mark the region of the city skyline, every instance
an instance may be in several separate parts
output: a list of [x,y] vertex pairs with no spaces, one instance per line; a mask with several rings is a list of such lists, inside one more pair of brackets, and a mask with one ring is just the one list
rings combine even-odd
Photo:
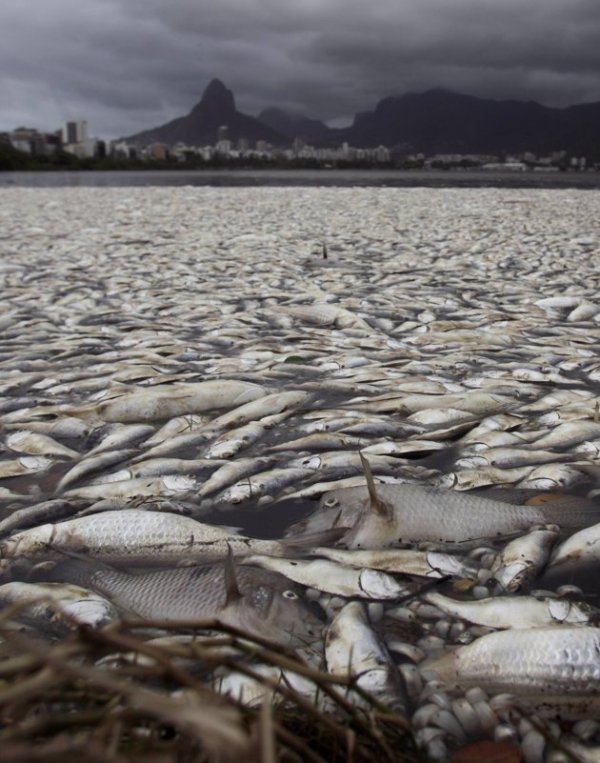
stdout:
[[199,97],[206,83],[216,75],[237,93],[239,110],[256,115],[265,107],[275,106],[321,119],[338,126],[349,122],[357,111],[373,107],[381,97],[439,87],[488,98],[532,100],[554,107],[600,100],[600,12],[596,0],[530,0],[526,8],[515,0],[504,0],[502,4],[489,0],[380,0],[369,5],[352,0],[311,0],[301,4],[268,0],[173,0],[168,4],[153,0],[3,0],[0,9],[0,131],[31,124],[50,131],[67,120],[87,119],[94,134],[107,139],[131,133],[183,114]]

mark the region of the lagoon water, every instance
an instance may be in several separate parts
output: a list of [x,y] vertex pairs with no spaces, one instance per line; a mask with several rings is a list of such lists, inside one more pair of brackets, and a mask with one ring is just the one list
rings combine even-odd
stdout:
[[0,173],[0,187],[73,187],[202,186],[253,186],[400,187],[525,188],[567,188],[600,189],[600,172],[501,172],[477,170],[399,170],[391,169],[345,170],[324,168],[317,170],[289,170],[285,169],[247,170],[169,170],[8,172]]

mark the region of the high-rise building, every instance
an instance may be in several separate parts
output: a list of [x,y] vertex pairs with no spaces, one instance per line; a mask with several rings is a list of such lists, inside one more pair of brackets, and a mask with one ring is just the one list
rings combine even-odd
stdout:
[[84,121],[70,121],[66,123],[63,129],[63,142],[66,144],[82,143],[87,140],[88,136],[87,121],[83,120]]

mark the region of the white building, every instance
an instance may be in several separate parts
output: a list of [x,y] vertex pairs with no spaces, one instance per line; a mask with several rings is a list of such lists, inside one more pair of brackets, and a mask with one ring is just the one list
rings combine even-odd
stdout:
[[71,144],[84,143],[88,138],[88,128],[87,121],[84,120],[80,121],[67,121],[62,129],[62,135],[63,143],[67,145]]

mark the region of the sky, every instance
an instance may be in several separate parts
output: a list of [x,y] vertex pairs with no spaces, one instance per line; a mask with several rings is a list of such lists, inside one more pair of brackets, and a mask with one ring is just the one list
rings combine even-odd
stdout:
[[0,131],[23,125],[54,131],[67,120],[87,119],[91,135],[111,139],[153,127],[189,112],[211,79],[218,76],[234,93],[238,110],[255,116],[265,107],[277,106],[341,126],[351,122],[355,112],[372,109],[380,98],[439,87],[488,98],[534,100],[554,107],[600,100],[600,0],[0,0]]

